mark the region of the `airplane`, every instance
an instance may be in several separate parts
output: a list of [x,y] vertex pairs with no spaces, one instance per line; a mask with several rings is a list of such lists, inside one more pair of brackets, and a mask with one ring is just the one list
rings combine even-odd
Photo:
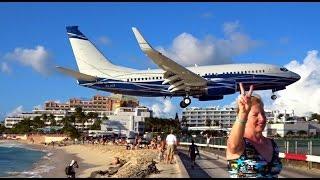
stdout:
[[131,27],[141,49],[160,69],[155,69],[139,70],[113,64],[110,60],[106,58],[86,36],[79,30],[78,26],[67,26],[66,28],[68,37],[74,54],[79,71],[57,66],[59,71],[76,79],[79,85],[86,87],[118,94],[151,97],[184,97],[180,103],[180,108],[185,108],[191,104],[190,96],[201,101],[220,100],[226,95],[234,94],[239,90],[239,82],[247,89],[252,84],[255,90],[272,90],[272,95],[271,97],[274,101],[277,97],[274,92],[285,89],[289,85],[299,80],[301,76],[283,67],[279,67],[275,65],[251,63],[243,64],[229,64],[185,67],[177,63],[173,60],[154,49],[144,38],[137,28]]

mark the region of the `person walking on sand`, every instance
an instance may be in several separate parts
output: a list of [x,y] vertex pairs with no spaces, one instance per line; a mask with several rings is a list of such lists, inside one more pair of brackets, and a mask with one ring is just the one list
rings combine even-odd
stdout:
[[79,166],[77,162],[78,161],[72,160],[70,164],[66,167],[65,171],[68,178],[75,178],[75,173],[76,175],[75,168],[79,168]]
[[177,144],[176,136],[173,133],[173,129],[171,129],[169,136],[168,134],[166,138],[167,150],[167,154],[166,163],[168,164],[170,160],[170,164],[172,164],[173,157],[175,149],[175,148]]

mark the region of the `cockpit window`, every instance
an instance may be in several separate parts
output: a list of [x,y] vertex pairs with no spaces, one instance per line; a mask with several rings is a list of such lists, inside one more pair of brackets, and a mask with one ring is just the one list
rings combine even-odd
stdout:
[[286,68],[283,67],[279,69],[282,71],[286,71],[284,72],[288,71]]

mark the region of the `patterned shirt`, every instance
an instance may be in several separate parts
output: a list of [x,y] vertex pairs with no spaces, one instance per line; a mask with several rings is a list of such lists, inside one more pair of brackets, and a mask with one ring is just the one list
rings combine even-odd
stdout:
[[231,178],[277,178],[282,169],[282,165],[281,161],[279,157],[279,151],[278,147],[272,138],[271,140],[273,148],[273,153],[271,162],[268,163],[266,159],[263,158],[255,148],[249,141],[247,138],[244,138],[245,144],[245,149],[241,156],[237,159],[228,160],[228,171]]

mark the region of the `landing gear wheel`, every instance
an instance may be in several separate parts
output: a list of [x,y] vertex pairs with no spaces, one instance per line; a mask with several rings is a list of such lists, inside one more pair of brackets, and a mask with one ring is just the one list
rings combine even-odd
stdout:
[[189,97],[185,97],[183,100],[183,102],[187,105],[189,105],[191,103],[191,99]]
[[181,108],[185,108],[189,105],[191,104],[191,99],[187,96],[188,97],[184,97],[184,99],[180,102],[180,106]]
[[273,100],[277,99],[277,97],[274,93],[271,97],[272,101]]
[[181,109],[182,108],[186,108],[188,106],[183,102],[185,101],[181,101],[180,104]]

